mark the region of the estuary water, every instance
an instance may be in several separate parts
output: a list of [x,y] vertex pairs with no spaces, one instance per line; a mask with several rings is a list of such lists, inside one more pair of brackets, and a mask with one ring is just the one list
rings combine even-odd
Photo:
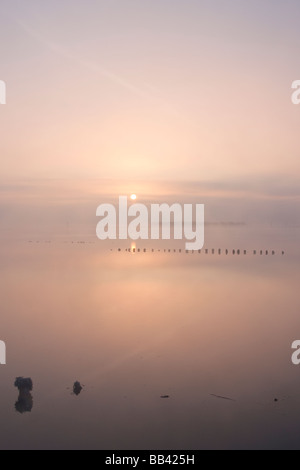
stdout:
[[[45,233],[43,223],[40,231],[31,223],[17,233],[8,231],[7,217],[3,227],[0,248],[0,294],[1,298],[0,337],[7,346],[7,366],[0,366],[0,449],[258,449],[299,449],[300,368],[291,363],[291,343],[300,337],[299,308],[299,231],[298,227],[255,225],[207,225],[205,251],[186,254],[183,242],[136,242],[134,254],[130,242],[99,242],[93,233],[72,232],[72,227],[53,226]],[[34,388],[23,400],[14,384],[17,377],[31,378]],[[84,387],[78,395],[72,392],[75,380]]]

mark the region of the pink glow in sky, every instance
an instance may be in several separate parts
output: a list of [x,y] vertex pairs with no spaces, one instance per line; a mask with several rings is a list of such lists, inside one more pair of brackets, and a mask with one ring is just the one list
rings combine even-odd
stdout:
[[158,0],[142,2],[136,0],[92,1],[57,1],[49,2],[12,0],[1,4],[0,27],[0,78],[7,83],[7,105],[0,108],[1,147],[1,177],[43,177],[131,178],[206,180],[274,175],[287,177],[299,173],[299,136],[300,108],[291,104],[291,83],[300,77],[299,58],[300,43],[299,28],[300,6],[298,1],[276,2],[272,1],[216,0]]

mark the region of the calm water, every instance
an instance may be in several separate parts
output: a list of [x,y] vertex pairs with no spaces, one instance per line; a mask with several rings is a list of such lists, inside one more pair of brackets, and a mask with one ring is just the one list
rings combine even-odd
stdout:
[[[45,237],[32,231],[15,237],[2,236],[0,251],[1,338],[7,344],[7,366],[0,366],[1,421],[0,434],[0,449],[13,449],[184,449],[299,448],[300,369],[291,363],[291,343],[300,337],[299,310],[299,229],[250,226],[238,227],[207,227],[206,248],[248,249],[247,256],[151,252],[134,254],[118,250],[119,244],[101,244],[92,236],[74,237],[70,235]],[[19,413],[15,408],[19,392],[14,386],[15,377],[30,377],[33,382],[31,412]],[[276,256],[252,256],[253,249],[276,250]],[[75,380],[84,385],[83,391],[77,396],[71,393]],[[185,247],[171,242],[167,247],[173,250]],[[139,244],[140,248],[151,249],[151,245]],[[165,249],[165,245],[154,245],[155,249]],[[225,400],[212,395],[230,398]]]
[[[1,247],[1,333],[7,344],[8,366],[1,368],[1,419],[0,448],[173,448],[200,448],[297,447],[300,428],[297,418],[300,409],[299,388],[299,369],[291,364],[290,343],[299,337],[299,304],[297,263],[290,255],[264,258],[202,255],[152,254],[131,255],[127,253],[100,252],[98,245],[75,245],[57,242],[48,245],[16,242]],[[32,412],[22,415],[16,412],[17,389],[13,387],[14,378],[20,376],[31,377],[34,383]],[[79,397],[70,394],[74,380],[80,380],[85,386]],[[215,398],[211,394],[232,398],[237,401],[227,401]],[[161,399],[161,395],[169,395],[170,399]]]

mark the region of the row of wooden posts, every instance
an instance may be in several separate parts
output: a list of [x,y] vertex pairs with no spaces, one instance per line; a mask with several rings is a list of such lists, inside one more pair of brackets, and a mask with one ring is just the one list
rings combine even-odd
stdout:
[[[274,256],[279,253],[274,250],[252,250],[254,251],[235,249],[231,250],[227,249],[205,249],[201,250],[193,251],[178,249],[151,249],[129,248],[123,249],[119,248],[117,252],[140,253],[174,253],[197,254],[214,255],[216,254],[221,255],[225,254],[226,256],[231,255],[244,256],[248,255],[261,256],[270,256],[268,255]],[[285,255],[285,251],[281,251],[281,256]]]

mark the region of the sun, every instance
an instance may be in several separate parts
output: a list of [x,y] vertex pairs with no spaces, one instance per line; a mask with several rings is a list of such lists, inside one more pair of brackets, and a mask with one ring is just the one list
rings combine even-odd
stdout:
[[136,194],[132,194],[130,197],[131,200],[135,201],[137,198]]

